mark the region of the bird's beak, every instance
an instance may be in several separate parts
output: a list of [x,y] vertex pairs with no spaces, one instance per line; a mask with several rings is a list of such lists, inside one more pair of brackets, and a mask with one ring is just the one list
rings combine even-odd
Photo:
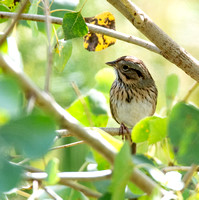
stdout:
[[116,61],[112,61],[104,63],[110,66],[115,67],[116,63]]

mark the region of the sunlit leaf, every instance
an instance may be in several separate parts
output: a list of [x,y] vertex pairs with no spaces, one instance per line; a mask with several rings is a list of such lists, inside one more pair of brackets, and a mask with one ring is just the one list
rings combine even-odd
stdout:
[[13,116],[16,116],[20,111],[20,90],[18,86],[14,80],[10,78],[6,77],[0,77],[0,112],[4,112],[5,113],[4,115],[7,119],[6,115],[6,111],[9,115]]
[[60,72],[62,72],[64,69],[68,61],[71,56],[72,52],[72,42],[70,41],[59,40],[55,47],[53,54],[53,66]]
[[178,90],[179,84],[179,79],[177,75],[176,74],[172,74],[168,76],[166,80],[166,86],[165,90],[166,94],[166,100],[167,108],[170,109],[170,106],[171,108],[173,102]]
[[22,169],[18,166],[10,163],[6,160],[4,158],[0,157],[0,178],[1,176],[0,184],[0,195],[3,192],[9,191],[10,190],[17,186],[21,178]]
[[98,127],[105,127],[108,121],[107,109],[106,100],[102,93],[99,92],[93,89],[84,97],[80,97],[79,99],[72,103],[72,104],[67,110],[68,112],[84,125],[86,126],[90,126],[92,125]]
[[131,158],[130,147],[128,143],[125,143],[118,154],[117,155],[115,159],[114,165],[114,169],[112,177],[112,181],[109,190],[112,194],[112,198],[110,199],[119,200],[124,199],[125,189],[126,186],[129,180],[132,173],[133,167],[132,159]]
[[80,12],[69,12],[64,15],[62,27],[63,27],[64,35],[66,40],[73,39],[71,38],[81,37],[88,33],[88,27],[87,27],[85,22]]
[[136,143],[145,142],[143,141],[148,141],[149,144],[153,144],[161,140],[166,137],[167,131],[167,119],[154,116],[150,117],[148,117],[142,120],[136,124],[132,131],[132,140]]
[[58,171],[59,161],[57,158],[54,158],[50,160],[47,165],[45,171],[47,172],[48,176],[46,179],[47,184],[48,184],[52,185],[57,183],[60,179],[57,174],[58,174],[59,170]]
[[118,151],[120,150],[123,144],[124,143],[120,140],[112,136],[101,129],[99,128],[91,128],[96,131],[105,139],[113,146],[114,146],[114,148]]
[[46,154],[50,147],[52,146],[54,137],[55,137],[55,125],[54,121],[50,118],[46,116],[38,115],[32,115],[28,116],[25,116],[18,119],[14,119],[10,121],[6,124],[0,128],[0,138],[1,146],[3,146],[8,149],[11,147],[15,147],[19,150],[26,156],[32,158],[39,158],[45,154]]
[[[100,51],[116,43],[116,39],[102,34],[90,32],[85,36],[84,37],[84,48],[90,51]],[[88,23],[93,24],[107,28],[115,30],[115,17],[109,12],[105,12],[93,17],[89,18],[85,18],[85,21]]]
[[168,122],[168,131],[169,137],[173,145],[174,149],[176,153],[176,157],[179,163],[187,165],[193,164],[191,163],[199,164],[199,159],[198,155],[199,149],[199,109],[192,105],[188,105],[184,103],[179,103],[175,105],[176,106],[172,109]]

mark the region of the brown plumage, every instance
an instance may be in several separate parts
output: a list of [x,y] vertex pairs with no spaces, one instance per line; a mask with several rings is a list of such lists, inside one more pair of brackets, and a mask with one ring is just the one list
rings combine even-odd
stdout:
[[116,78],[112,85],[110,92],[110,104],[111,112],[113,117],[120,125],[120,133],[124,136],[124,130],[128,131],[127,127],[132,128],[138,122],[145,117],[150,116],[154,114],[156,108],[157,98],[157,89],[154,81],[148,70],[142,61],[135,57],[131,56],[123,56],[114,61],[105,63],[108,65],[114,67],[116,74]]

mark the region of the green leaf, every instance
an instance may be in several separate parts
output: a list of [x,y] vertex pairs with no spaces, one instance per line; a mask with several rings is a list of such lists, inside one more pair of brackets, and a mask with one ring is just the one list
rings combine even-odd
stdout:
[[[38,29],[37,22],[35,21],[27,20],[27,22],[30,26],[32,30],[32,33],[34,37],[37,37],[39,32],[38,33]],[[38,10],[38,0],[32,0],[31,3],[31,5],[29,9],[28,14],[37,14]]]
[[177,75],[176,74],[172,74],[168,76],[166,80],[166,86],[165,90],[166,94],[166,100],[167,108],[170,109],[174,100],[175,97],[178,91],[179,84],[179,80]]
[[88,27],[87,27],[85,22],[80,12],[69,12],[64,15],[62,27],[63,27],[64,35],[66,40],[68,40],[74,38],[81,37],[88,33]]
[[72,104],[67,110],[68,112],[84,125],[87,126],[91,126],[101,127],[106,126],[106,125],[108,121],[108,117],[107,112],[108,108],[107,107],[106,100],[103,94],[93,89],[84,97],[81,97],[72,103]]
[[72,42],[70,41],[59,40],[58,43],[55,48],[53,54],[53,66],[60,72],[62,72],[64,69],[68,61],[71,56],[72,52]]
[[149,158],[142,154],[135,154],[137,155],[133,155],[133,163],[137,165],[144,164],[155,166],[154,161],[150,158]]
[[96,86],[97,90],[98,90],[104,93],[109,94],[110,89],[113,82],[115,78],[114,72],[113,69],[109,68],[104,68],[100,70],[99,70],[96,75],[95,77],[97,84]]
[[111,193],[108,192],[106,193],[101,197],[100,196],[99,200],[111,200],[112,198],[112,197]]
[[136,143],[145,142],[143,141],[148,141],[149,144],[153,144],[161,140],[166,137],[167,131],[167,119],[154,116],[150,116],[152,117],[148,117],[142,120],[136,124],[132,131],[132,140]]
[[190,105],[183,103],[179,103],[175,105],[175,106],[172,110],[169,117],[168,124],[168,132],[171,142],[172,143],[175,150],[176,152],[177,150],[176,157],[177,159],[180,164],[190,165],[191,163],[199,164],[199,159],[198,155],[199,149],[199,109],[192,105]]
[[14,165],[10,163],[6,160],[4,158],[0,157],[0,175],[1,179],[0,184],[0,193],[8,191],[12,189],[17,186],[17,185],[21,179],[21,177],[22,169],[18,166]]
[[96,90],[92,89],[88,94],[87,99],[90,106],[91,112],[96,115],[107,114],[107,104],[106,100],[104,96],[101,92],[99,92]]
[[13,146],[19,150],[26,156],[30,158],[39,158],[45,154],[46,154],[50,147],[52,146],[54,137],[55,137],[55,125],[54,121],[50,118],[46,116],[38,115],[29,115],[31,116],[22,117],[18,119],[12,120],[11,121],[0,128],[0,139],[1,147],[3,146],[8,149],[8,148],[13,147]]
[[60,179],[57,174],[59,172],[58,168],[59,164],[59,160],[56,158],[54,158],[49,161],[45,170],[47,172],[48,176],[46,179],[47,183],[48,184],[53,185],[59,182]]
[[[10,12],[10,9],[5,5],[0,3],[0,11],[6,12]],[[9,19],[0,19],[0,23],[7,21]]]
[[115,159],[114,169],[113,173],[112,180],[109,190],[112,194],[112,198],[110,199],[119,200],[124,199],[125,189],[126,186],[129,180],[132,173],[133,167],[132,159],[131,158],[130,147],[128,143],[125,143],[118,154],[117,155]]
[[94,150],[92,150],[93,155],[95,160],[97,164],[97,169],[100,170],[110,169],[110,167],[111,167],[109,162],[100,154],[96,151]]
[[6,112],[12,116],[16,116],[20,111],[20,90],[18,86],[14,80],[10,78],[6,77],[0,77],[0,110],[2,110],[5,112]]

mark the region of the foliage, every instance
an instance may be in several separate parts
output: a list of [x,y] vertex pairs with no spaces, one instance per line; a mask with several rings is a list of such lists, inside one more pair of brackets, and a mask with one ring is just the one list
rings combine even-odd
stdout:
[[[47,173],[48,177],[42,181],[39,199],[48,199],[45,186],[64,199],[88,199],[84,193],[63,185],[59,176],[59,171],[65,171],[70,167],[70,171],[85,171],[113,169],[113,174],[110,180],[102,180],[94,182],[81,182],[82,186],[93,191],[97,191],[101,193],[100,199],[121,199],[136,198],[141,200],[160,198],[159,194],[155,191],[151,196],[147,196],[143,191],[130,181],[132,170],[139,168],[145,175],[153,180],[163,189],[172,193],[172,198],[181,198],[198,199],[198,174],[192,177],[191,182],[185,190],[183,181],[184,173],[175,171],[170,172],[164,171],[168,166],[177,165],[186,165],[199,164],[198,156],[199,146],[198,142],[199,128],[199,118],[198,99],[192,101],[196,104],[183,102],[179,94],[185,83],[180,81],[180,75],[171,73],[164,79],[160,78],[165,74],[166,69],[159,69],[158,66],[156,78],[161,84],[165,83],[165,90],[160,86],[157,112],[159,115],[145,118],[135,125],[132,131],[132,139],[137,145],[137,155],[131,156],[128,143],[123,143],[120,138],[116,138],[97,128],[93,128],[89,130],[95,130],[117,153],[113,167],[102,155],[85,145],[50,152],[51,147],[73,142],[71,138],[57,138],[56,129],[63,128],[57,126],[56,119],[45,114],[36,105],[33,110],[29,110],[29,105],[32,99],[30,91],[21,91],[18,82],[11,77],[6,76],[0,70],[0,194],[5,198],[15,199],[15,195],[20,198],[16,191],[24,190],[27,196],[33,193],[32,182],[24,179],[24,175],[27,166],[36,168]],[[109,113],[108,102],[110,86],[114,79],[113,72],[108,68],[101,68],[102,63],[112,55],[109,48],[101,52],[92,53],[87,51],[83,48],[83,36],[87,42],[91,40],[84,18],[82,7],[79,11],[69,10],[51,13],[55,15],[63,14],[63,26],[53,25],[52,30],[53,63],[52,86],[52,93],[56,100],[74,117],[85,127],[107,127],[116,125],[112,120]],[[19,36],[10,35],[0,49],[5,58],[9,57],[14,64],[27,73],[42,89],[45,75],[46,57],[46,34],[41,28],[40,23],[33,21],[27,21],[26,23],[16,26],[15,31]],[[0,11],[13,12],[17,7],[13,1],[2,0],[0,4]],[[41,12],[43,4],[36,0],[32,0],[27,12],[32,15]],[[108,38],[109,45],[101,46],[103,35],[97,34],[98,40],[95,51],[104,49],[114,43],[115,39]],[[123,47],[119,44],[115,52],[111,46],[115,58],[122,52],[131,52],[128,46]],[[49,9],[61,9],[60,5],[55,0]],[[157,57],[153,65],[168,65]],[[92,23],[97,20],[102,21],[102,14],[97,13],[96,17],[92,18]],[[65,8],[74,8],[73,1],[66,1]],[[1,26],[9,26],[9,21],[0,19]],[[108,12],[109,21],[114,21],[114,16]],[[71,82],[76,82],[77,88],[73,91]],[[88,44],[84,42],[84,47],[88,49]],[[120,24],[123,28],[124,23],[122,19]],[[143,51],[141,54],[147,55]],[[185,92],[183,89],[183,97]]]

